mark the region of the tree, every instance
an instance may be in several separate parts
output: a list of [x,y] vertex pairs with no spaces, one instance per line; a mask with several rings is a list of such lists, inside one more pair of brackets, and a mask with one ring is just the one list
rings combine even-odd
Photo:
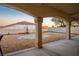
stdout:
[[78,25],[77,21],[72,21],[71,26],[73,27],[77,27]]
[[60,17],[54,17],[50,20],[54,22],[56,26],[63,27],[67,26],[66,25],[65,19],[64,19]]

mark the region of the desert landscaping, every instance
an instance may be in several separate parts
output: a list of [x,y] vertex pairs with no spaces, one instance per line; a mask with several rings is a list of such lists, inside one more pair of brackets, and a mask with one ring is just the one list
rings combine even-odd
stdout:
[[[4,37],[2,39],[1,44],[2,50],[4,54],[16,51],[28,48],[34,47],[35,45],[36,40],[35,42],[36,38],[35,40],[36,37],[33,37],[36,35],[32,33],[33,34],[29,33],[31,34],[18,34],[4,35]],[[66,33],[59,33],[49,32],[45,32],[47,33],[43,33],[43,44],[51,42],[62,39],[65,39],[66,37]],[[71,35],[74,36],[75,36],[75,34]]]

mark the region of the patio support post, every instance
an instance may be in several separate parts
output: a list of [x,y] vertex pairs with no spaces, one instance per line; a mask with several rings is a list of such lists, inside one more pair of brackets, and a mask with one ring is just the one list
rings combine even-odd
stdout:
[[42,48],[42,27],[43,17],[37,17],[35,18],[36,28],[36,44],[35,42],[36,47],[41,48]]
[[[79,28],[79,21],[77,21],[78,23],[78,30]],[[79,35],[79,30],[78,33]]]
[[70,41],[71,39],[71,22],[70,20],[67,24],[67,36]]

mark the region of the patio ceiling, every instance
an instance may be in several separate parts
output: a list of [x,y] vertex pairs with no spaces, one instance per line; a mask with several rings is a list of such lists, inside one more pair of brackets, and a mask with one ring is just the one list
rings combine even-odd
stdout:
[[72,16],[70,17],[73,17],[77,19],[79,19],[79,4],[77,3],[78,4],[74,3],[67,4],[69,3],[64,3],[62,4],[48,4],[46,5],[52,6],[52,7],[64,12],[70,15]]
[[24,12],[27,12],[32,15],[38,17],[38,16],[41,17],[46,17],[51,16],[49,17],[54,16],[58,16],[63,17],[69,19],[67,20],[71,19],[74,20],[72,19],[78,20],[79,18],[79,4],[71,3],[40,3],[32,4],[34,3],[30,4],[32,3],[27,3],[23,4],[25,3],[21,4],[20,3],[18,4],[5,4],[5,6],[10,6],[8,7],[14,8],[20,10]]

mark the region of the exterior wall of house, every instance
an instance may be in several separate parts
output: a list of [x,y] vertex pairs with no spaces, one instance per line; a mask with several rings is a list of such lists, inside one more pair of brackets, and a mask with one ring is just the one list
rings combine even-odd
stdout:
[[28,32],[31,33],[35,31],[35,25],[13,25],[15,26],[11,26],[1,29],[0,28],[0,33],[5,34],[6,34],[13,33],[11,34],[18,33],[23,33],[27,31],[27,27],[28,28]]
[[[66,27],[61,27],[57,28],[50,28],[46,31],[58,32],[66,32]],[[71,33],[75,33],[79,34],[79,27],[71,27]]]

